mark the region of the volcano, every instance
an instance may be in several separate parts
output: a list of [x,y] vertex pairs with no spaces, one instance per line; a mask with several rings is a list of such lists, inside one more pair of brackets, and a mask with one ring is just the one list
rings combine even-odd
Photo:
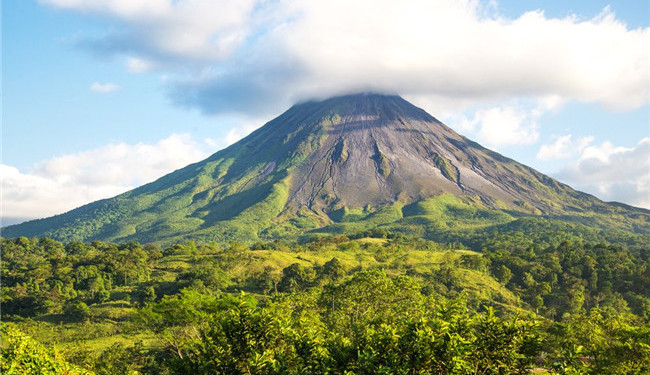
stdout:
[[153,182],[112,198],[91,203],[60,215],[4,228],[3,236],[46,236],[65,241],[90,240],[165,242],[189,239],[223,242],[233,240],[250,241],[316,233],[342,233],[381,226],[397,228],[414,217],[444,215],[463,210],[477,216],[482,225],[510,220],[520,216],[544,216],[582,223],[601,228],[611,226],[631,232],[650,233],[650,211],[615,203],[605,203],[588,194],[577,191],[533,169],[485,148],[457,133],[426,112],[398,96],[374,94],[357,94],[297,104],[238,142],[201,161],[171,173]]

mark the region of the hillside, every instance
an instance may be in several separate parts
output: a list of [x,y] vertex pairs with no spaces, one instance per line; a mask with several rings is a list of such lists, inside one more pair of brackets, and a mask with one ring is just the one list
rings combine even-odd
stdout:
[[348,233],[384,225],[426,232],[445,223],[464,223],[473,228],[505,223],[526,215],[541,216],[580,223],[596,228],[620,229],[627,232],[650,233],[650,211],[623,205],[605,203],[592,196],[575,190],[535,170],[487,149],[458,134],[421,109],[396,96],[360,94],[298,104],[240,141],[200,162],[188,166],[119,196],[89,204],[60,215],[4,228],[3,236],[46,236],[60,240],[93,240],[154,242],[167,243],[190,239],[225,243],[232,239],[251,242],[261,239],[295,237],[323,232]]

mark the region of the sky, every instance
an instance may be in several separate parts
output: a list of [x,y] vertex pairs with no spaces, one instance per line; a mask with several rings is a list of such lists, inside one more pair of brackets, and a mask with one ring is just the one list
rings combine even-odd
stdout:
[[601,1],[463,0],[38,0],[2,1],[2,151],[0,164],[2,225],[59,214],[89,202],[119,194],[203,158],[236,141],[298,102],[357,92],[397,93],[469,138],[603,200],[650,208],[650,13],[648,0]]

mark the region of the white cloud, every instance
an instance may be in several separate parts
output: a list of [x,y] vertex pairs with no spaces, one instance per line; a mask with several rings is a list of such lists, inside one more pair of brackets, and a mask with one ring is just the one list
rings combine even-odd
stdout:
[[624,154],[633,150],[623,147],[619,146],[615,146],[608,141],[604,141],[600,146],[593,146],[585,148],[580,159],[581,162],[592,160],[596,160],[603,163],[608,163],[612,157],[617,155]]
[[238,141],[246,136],[259,127],[259,123],[250,122],[246,122],[241,124],[240,126],[234,127],[229,130],[224,139],[225,146],[228,146]]
[[102,84],[98,82],[94,82],[90,87],[90,90],[100,93],[107,93],[111,92],[118,91],[121,87],[115,84],[110,83]]
[[203,140],[205,144],[215,150],[227,147],[237,142],[269,121],[269,119],[263,118],[252,118],[237,116],[235,117],[221,117],[221,121],[228,129],[221,138],[207,138]]
[[609,142],[605,142],[600,145],[585,147],[579,160],[564,167],[556,176],[576,189],[591,193],[604,200],[608,201],[612,200],[650,209],[650,138],[644,138],[633,148],[616,147]]
[[581,138],[576,141],[572,141],[572,136],[571,134],[557,137],[554,143],[542,145],[537,154],[537,159],[544,161],[564,159],[571,157],[583,151],[595,138],[591,136]]
[[8,165],[0,165],[0,170],[2,177],[2,217],[7,218],[35,218],[48,216],[64,212],[79,206],[96,200],[110,197],[156,179],[174,170],[205,158],[213,150],[204,142],[197,142],[186,134],[174,134],[154,144],[139,143],[135,144],[117,143],[78,153],[56,157],[37,164],[30,171],[24,172]]
[[141,73],[150,71],[153,67],[153,64],[149,61],[137,58],[131,57],[127,59],[126,65],[129,72],[136,73]]
[[508,18],[499,13],[498,4],[467,0],[329,0],[236,1],[180,0],[41,0],[57,7],[98,14],[117,20],[123,27],[98,40],[87,41],[94,48],[113,54],[136,55],[175,76],[176,85],[172,85],[172,97],[180,104],[198,107],[208,113],[278,109],[298,99],[356,91],[383,91],[430,98],[478,103],[523,96],[531,98],[550,97],[600,103],[615,109],[632,109],[648,104],[650,96],[648,81],[650,67],[648,43],[650,28],[630,29],[607,8],[590,20],[583,17],[549,18],[541,11],[528,12],[516,18]]
[[174,58],[193,59],[207,61],[219,60],[227,57],[247,38],[251,12],[255,4],[253,0],[183,0],[179,1],[171,0],[41,0],[41,2],[64,8],[107,16],[117,20],[124,26],[120,31],[110,35],[98,42],[101,47],[119,52],[134,50],[140,50],[163,59]]
[[475,119],[480,125],[479,138],[489,145],[498,146],[516,144],[530,144],[535,142],[539,136],[537,129],[536,119],[529,118],[528,114],[517,110],[511,107],[494,108],[477,112]]
[[480,108],[474,111],[471,117],[463,115],[451,115],[444,118],[445,122],[461,133],[470,136],[481,143],[495,149],[502,146],[534,144],[539,138],[538,123],[539,117],[556,106],[549,107],[547,99],[537,101],[537,103],[517,101],[512,101],[503,105],[485,108]]

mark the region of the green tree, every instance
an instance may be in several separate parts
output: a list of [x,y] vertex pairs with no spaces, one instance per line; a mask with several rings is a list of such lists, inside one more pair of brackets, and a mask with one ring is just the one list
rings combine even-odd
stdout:
[[65,306],[63,311],[67,318],[76,321],[85,321],[89,319],[92,315],[90,309],[87,304],[81,301],[73,301],[75,300],[67,302]]
[[136,292],[136,302],[139,307],[143,307],[155,301],[157,297],[154,287],[151,285],[146,286],[140,286]]
[[5,324],[1,324],[2,343],[0,353],[0,372],[4,375],[92,375],[92,372],[75,366],[68,363],[61,359],[55,357],[40,344],[12,326]]
[[295,263],[283,269],[283,275],[278,285],[278,290],[282,292],[294,292],[306,289],[314,280],[316,275],[313,268],[304,266],[298,263]]
[[319,272],[319,276],[328,280],[332,282],[336,282],[342,278],[346,275],[346,271],[339,259],[333,258],[327,262],[320,268]]

